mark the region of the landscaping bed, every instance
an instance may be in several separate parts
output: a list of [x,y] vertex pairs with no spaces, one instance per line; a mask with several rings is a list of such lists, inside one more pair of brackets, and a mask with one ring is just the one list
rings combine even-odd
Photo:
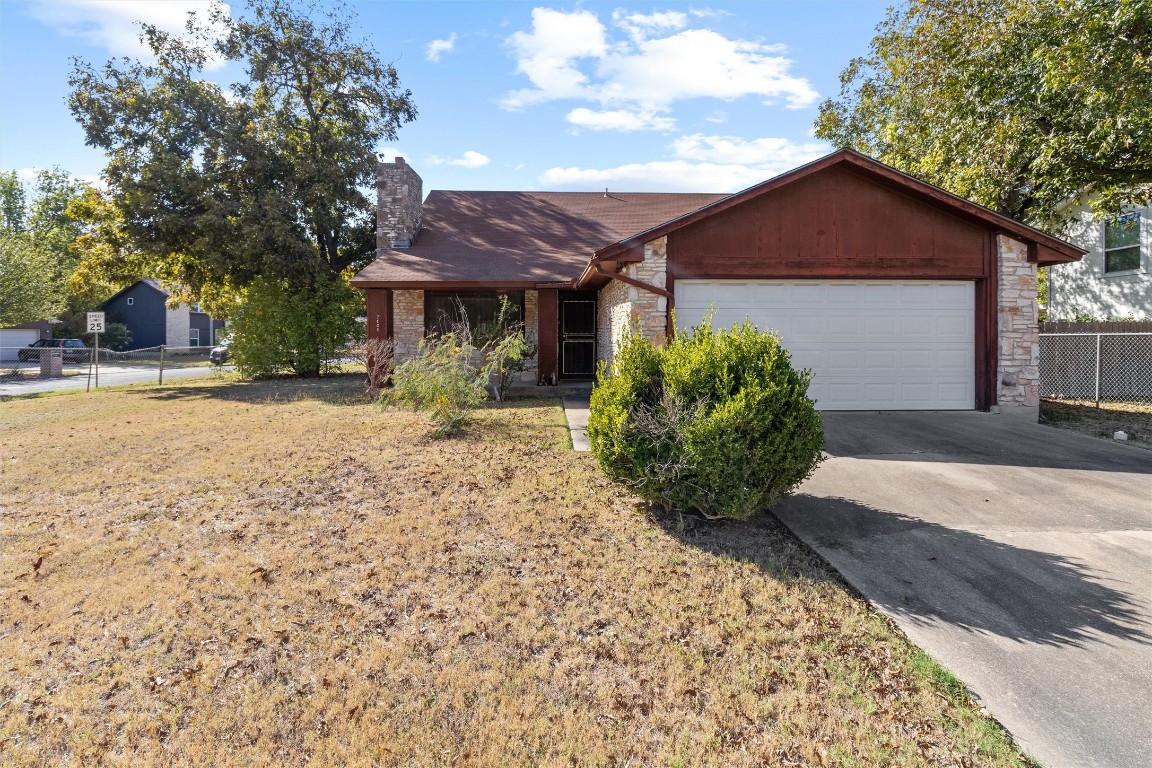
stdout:
[[554,400],[521,400],[482,409],[460,437],[432,441],[421,415],[366,404],[355,376],[246,383],[219,381],[11,401],[0,411],[0,497],[6,501],[0,543],[0,759],[5,765],[358,765],[1027,766],[1000,727],[980,714],[955,680],[940,670],[768,515],[746,523],[712,523],[649,512],[598,473],[590,456],[571,452],[562,411]]

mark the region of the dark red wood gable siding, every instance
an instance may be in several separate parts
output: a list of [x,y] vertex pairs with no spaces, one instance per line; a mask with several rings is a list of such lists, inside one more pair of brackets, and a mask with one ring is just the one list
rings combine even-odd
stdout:
[[365,291],[366,299],[367,333],[369,339],[391,340],[393,336],[393,300],[392,290],[383,289],[369,289]]
[[538,358],[538,384],[555,384],[558,379],[558,289],[540,289],[538,293],[538,336],[537,340]]
[[986,250],[988,230],[846,168],[835,167],[764,194],[736,207],[673,232],[668,235],[669,271],[670,278],[753,278],[976,279],[987,276]]

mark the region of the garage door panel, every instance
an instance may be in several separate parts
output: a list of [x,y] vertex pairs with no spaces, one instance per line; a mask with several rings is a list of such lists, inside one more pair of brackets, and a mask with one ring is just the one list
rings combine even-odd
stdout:
[[717,308],[714,325],[721,328],[746,319],[778,332],[796,367],[814,371],[810,393],[822,410],[925,409],[973,409],[975,401],[975,363],[974,284],[970,282],[881,281],[677,281],[677,315],[682,328],[698,323],[713,303]]
[[17,362],[20,349],[40,339],[40,331],[33,329],[1,329],[0,334],[0,362]]

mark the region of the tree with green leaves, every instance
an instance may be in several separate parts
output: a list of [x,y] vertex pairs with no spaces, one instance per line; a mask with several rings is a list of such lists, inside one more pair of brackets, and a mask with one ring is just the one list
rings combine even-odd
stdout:
[[1099,212],[1117,212],[1127,205],[1146,203],[1152,195],[1152,3],[1147,0],[906,0],[888,11],[866,57],[853,60],[841,75],[841,92],[821,106],[815,134],[837,145],[853,147],[898,168],[1015,218],[1037,224],[1054,224],[1061,203],[1076,198],[1091,199]]
[[0,244],[3,248],[4,274],[0,297],[2,324],[17,324],[53,318],[68,309],[69,295],[66,284],[79,260],[70,247],[85,230],[86,224],[70,212],[70,205],[89,190],[90,186],[57,167],[38,171],[30,196],[15,172],[0,172]]
[[31,236],[25,232],[2,232],[0,236],[0,327],[16,325],[53,318],[64,306],[64,294],[55,278],[55,265],[49,252],[36,246]]
[[[402,89],[396,70],[365,44],[353,39],[349,10],[339,6],[318,19],[289,0],[249,0],[245,17],[233,20],[220,4],[204,19],[190,14],[186,36],[176,36],[144,23],[141,34],[156,62],[117,60],[98,68],[77,59],[71,79],[70,107],[85,131],[87,143],[108,153],[104,176],[120,227],[135,257],[149,264],[154,276],[188,292],[183,298],[200,301],[216,316],[228,316],[236,309],[213,297],[242,295],[258,278],[276,282],[283,297],[319,322],[326,311],[313,297],[335,295],[344,307],[344,292],[330,289],[373,256],[375,203],[364,192],[373,187],[378,145],[396,138],[399,127],[417,116],[409,91]],[[225,88],[203,77],[210,56],[242,66],[246,77]],[[283,365],[305,375],[320,372],[322,362],[306,370],[286,358]],[[244,339],[236,335],[236,357],[243,359]],[[318,322],[296,322],[293,329],[317,327]]]
[[25,226],[27,213],[26,189],[15,171],[0,172],[0,229],[6,232],[22,232]]

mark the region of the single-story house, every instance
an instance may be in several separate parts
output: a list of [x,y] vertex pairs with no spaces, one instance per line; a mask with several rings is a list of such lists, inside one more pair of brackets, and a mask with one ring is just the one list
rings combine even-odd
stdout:
[[133,338],[128,349],[141,349],[161,346],[178,347],[215,346],[220,331],[225,325],[224,321],[212,319],[196,305],[180,304],[174,307],[168,307],[169,294],[155,279],[141,279],[123,288],[100,306],[106,313],[107,322],[118,322],[127,326]]
[[1077,261],[1083,250],[851,151],[840,151],[735,194],[432,191],[423,201],[421,177],[400,158],[378,166],[378,257],[351,280],[366,293],[369,338],[391,339],[399,361],[412,354],[420,340],[459,299],[473,320],[491,312],[501,293],[518,303],[537,354],[530,376],[541,384],[593,376],[598,361],[611,361],[622,333],[633,321],[654,340],[673,332],[673,311],[680,327],[690,327],[712,310],[716,327],[747,319],[779,333],[795,364],[814,371],[810,394],[824,410],[1006,410],[1035,417],[1038,405],[1036,267]]
[[1048,271],[1048,320],[1073,320],[1081,316],[1104,320],[1152,320],[1152,207],[1136,207],[1119,216],[1101,217],[1093,215],[1090,205],[1079,202],[1064,211],[1069,223],[1069,239],[1088,252],[1082,260],[1056,266]]

